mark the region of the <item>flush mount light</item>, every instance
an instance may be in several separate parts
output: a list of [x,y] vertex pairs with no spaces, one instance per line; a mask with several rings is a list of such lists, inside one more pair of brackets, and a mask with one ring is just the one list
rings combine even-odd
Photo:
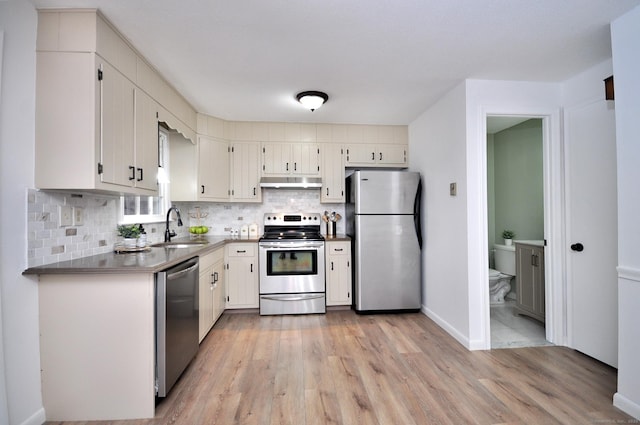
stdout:
[[318,91],[304,91],[296,95],[296,99],[304,106],[312,111],[313,111],[321,106],[328,100],[328,96],[326,93]]

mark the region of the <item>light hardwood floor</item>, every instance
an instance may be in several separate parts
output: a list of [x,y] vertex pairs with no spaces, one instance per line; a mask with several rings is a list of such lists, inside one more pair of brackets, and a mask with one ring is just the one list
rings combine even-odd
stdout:
[[263,424],[267,425],[360,424],[398,425],[407,424],[561,424],[637,423],[612,405],[612,398],[616,388],[616,370],[575,351],[561,347],[538,347],[469,352],[423,314],[381,315],[357,315],[350,310],[329,312],[325,315],[289,316],[260,316],[256,314],[224,314],[203,342],[197,356],[168,396],[157,407],[155,420],[82,422],[88,424]]

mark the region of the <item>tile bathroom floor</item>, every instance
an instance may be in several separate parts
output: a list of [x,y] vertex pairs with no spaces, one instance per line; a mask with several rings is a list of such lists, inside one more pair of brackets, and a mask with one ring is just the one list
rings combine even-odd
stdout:
[[514,309],[515,301],[507,299],[503,305],[491,305],[490,310],[491,344],[491,349],[506,348],[527,347],[553,345],[545,339],[545,328],[542,323],[528,317],[514,314]]

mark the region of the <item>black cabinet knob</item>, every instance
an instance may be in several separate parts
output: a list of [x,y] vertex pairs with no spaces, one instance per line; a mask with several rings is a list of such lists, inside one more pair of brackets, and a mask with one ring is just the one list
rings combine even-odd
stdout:
[[581,252],[585,249],[584,248],[583,244],[579,243],[574,243],[576,244],[573,244],[569,247],[574,251]]

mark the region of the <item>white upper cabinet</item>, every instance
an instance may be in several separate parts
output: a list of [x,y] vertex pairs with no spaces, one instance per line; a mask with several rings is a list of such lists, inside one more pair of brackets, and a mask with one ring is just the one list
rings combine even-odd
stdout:
[[38,11],[38,21],[36,79],[36,187],[44,189],[94,190],[109,192],[139,194],[157,194],[158,143],[157,134],[158,117],[161,110],[176,127],[181,127],[184,134],[195,133],[195,112],[157,73],[156,84],[147,91],[138,84],[138,69],[143,60],[96,10],[60,10],[48,9]]
[[408,165],[407,158],[407,153],[408,149],[406,145],[386,144],[375,145],[369,144],[350,144],[346,146],[346,166],[356,166],[405,167]]
[[259,185],[260,177],[260,144],[256,142],[239,142],[231,145],[231,178],[230,176],[231,184],[230,200],[237,202],[261,202],[262,198],[262,191]]
[[267,176],[285,176],[289,175],[312,176],[318,176],[320,173],[320,149],[317,143],[263,143],[262,148],[262,175]]
[[320,197],[320,201],[324,203],[341,203],[345,201],[345,171],[344,150],[341,144],[324,144],[321,149],[322,157],[322,166],[321,170],[322,178],[322,185]]
[[228,142],[203,136],[198,136],[198,200],[213,201],[227,201],[229,198],[229,146]]

